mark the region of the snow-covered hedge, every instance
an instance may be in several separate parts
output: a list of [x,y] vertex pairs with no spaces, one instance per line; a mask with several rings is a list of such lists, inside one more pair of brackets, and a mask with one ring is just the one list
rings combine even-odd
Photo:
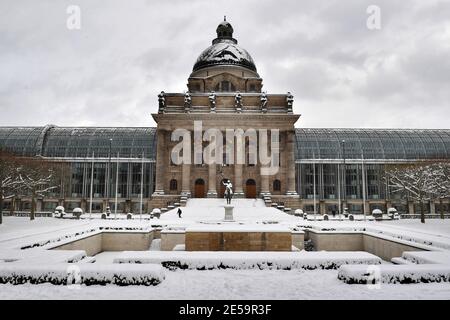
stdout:
[[279,269],[283,270],[300,269],[310,270],[319,269],[336,269],[345,264],[381,264],[381,258],[366,252],[308,252],[304,251],[300,252],[199,252],[173,251],[159,251],[140,252],[125,252],[114,259],[114,263],[126,264],[133,263],[143,264],[152,263],[159,263],[164,267],[171,270],[182,269],[210,270],[215,269]]
[[349,284],[365,284],[388,283],[418,283],[441,282],[450,282],[450,266],[446,265],[438,265],[434,264],[422,265],[417,265],[407,264],[405,265],[384,265],[374,266],[348,265],[342,266],[339,270],[337,278]]
[[404,251],[401,257],[411,263],[418,264],[445,264],[450,266],[450,251]]
[[92,285],[100,285],[113,284],[122,286],[133,285],[157,285],[163,281],[165,277],[163,268],[158,265],[128,265],[106,264],[63,264],[41,265],[33,265],[13,263],[2,263],[0,266],[0,283],[10,283],[15,285],[28,283],[32,284],[51,283],[57,285],[79,284]]

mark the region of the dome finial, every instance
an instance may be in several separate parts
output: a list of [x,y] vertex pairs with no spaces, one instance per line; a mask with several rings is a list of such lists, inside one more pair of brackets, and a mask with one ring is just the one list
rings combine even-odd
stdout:
[[224,16],[224,21],[221,22],[218,26],[216,30],[217,34],[217,39],[232,39],[233,37],[233,29],[231,25],[227,20],[226,22],[226,16]]

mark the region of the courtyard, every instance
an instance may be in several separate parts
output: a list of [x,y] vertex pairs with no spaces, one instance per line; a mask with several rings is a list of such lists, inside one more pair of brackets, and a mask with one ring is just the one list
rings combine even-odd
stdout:
[[[338,278],[340,268],[304,268],[293,265],[286,270],[286,260],[310,261],[309,254],[321,255],[318,260],[354,259],[357,263],[365,264],[372,257],[379,258],[367,252],[356,252],[318,251],[312,248],[287,252],[227,252],[183,251],[183,247],[168,251],[161,251],[161,240],[164,230],[187,230],[196,226],[212,230],[223,224],[223,210],[221,200],[194,200],[184,208],[180,219],[175,209],[163,214],[160,219],[136,216],[132,220],[120,219],[91,219],[87,217],[79,219],[38,218],[34,221],[21,217],[4,217],[4,224],[0,226],[0,267],[7,265],[22,265],[29,266],[52,263],[57,265],[76,256],[79,250],[51,250],[62,245],[72,244],[100,230],[135,230],[159,230],[159,236],[155,232],[147,250],[129,251],[108,249],[66,264],[101,266],[135,266],[141,268],[151,267],[157,264],[153,259],[176,256],[196,264],[185,268],[165,268],[163,279],[159,284],[151,286],[137,285],[118,286],[114,284],[98,285],[56,285],[48,283],[0,284],[0,299],[207,299],[299,299],[450,299],[450,289],[448,282],[408,283],[348,284]],[[234,224],[244,228],[257,226],[262,230],[268,230],[266,226],[281,226],[297,230],[321,230],[325,232],[358,232],[363,230],[378,234],[382,237],[434,250],[443,256],[448,270],[448,251],[450,247],[450,220],[430,219],[424,224],[415,219],[372,221],[315,221],[311,215],[306,219],[284,213],[277,209],[260,206],[257,200],[235,200]],[[249,264],[241,266],[239,261],[259,260],[262,256],[272,261],[273,265],[267,264],[257,268]],[[380,266],[397,266],[390,261],[380,258]],[[213,265],[214,257],[223,260],[218,268]],[[202,263],[209,264],[205,271],[197,266]],[[134,264],[123,263],[129,259],[136,259]],[[7,259],[16,256],[16,262]],[[228,222],[226,229],[233,229]],[[278,263],[283,267],[274,267]],[[352,263],[347,261],[342,264]]]

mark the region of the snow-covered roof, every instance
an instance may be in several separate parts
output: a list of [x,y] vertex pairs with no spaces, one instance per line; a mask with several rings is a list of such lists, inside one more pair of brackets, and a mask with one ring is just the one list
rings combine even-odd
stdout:
[[226,21],[222,21],[216,29],[217,34],[217,38],[213,40],[212,45],[206,49],[201,53],[193,67],[193,71],[212,66],[219,65],[235,65],[245,67],[257,73],[256,67],[252,58],[246,50],[239,46],[237,40],[233,38],[233,29],[230,23]]
[[213,44],[202,52],[194,65],[193,70],[194,71],[207,67],[218,65],[235,65],[244,67],[256,72],[256,67],[252,58],[248,52],[237,44],[231,39],[220,39],[222,40]]

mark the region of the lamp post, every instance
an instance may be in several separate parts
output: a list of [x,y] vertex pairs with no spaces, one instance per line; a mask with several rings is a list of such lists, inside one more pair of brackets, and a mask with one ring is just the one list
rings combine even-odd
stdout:
[[107,174],[106,193],[106,203],[107,201],[106,207],[110,209],[109,203],[110,193],[111,193],[110,191],[111,183],[110,185],[111,167],[111,155],[112,143],[113,139],[111,137],[109,140],[109,147],[108,156],[109,160],[108,161]]
[[115,217],[113,218],[117,219],[117,215],[118,197],[118,184],[119,166],[119,152],[117,152],[116,170],[115,187]]
[[[344,207],[344,204],[346,204],[346,165],[345,144],[345,140],[342,140],[341,143],[342,152],[343,160],[343,171],[342,175],[343,191],[343,201],[342,206]],[[344,211],[343,208],[341,209]]]
[[313,159],[314,157],[313,164],[313,190],[314,188],[313,195],[314,213],[314,220],[316,221],[317,208],[316,201],[316,168],[315,155],[313,152]]
[[141,176],[140,201],[140,221],[142,220],[143,202],[143,191],[144,185],[143,187],[144,181],[143,177],[144,175],[144,152],[142,152],[141,169]]
[[90,187],[90,197],[89,214],[89,219],[93,218],[92,217],[92,211],[93,191],[93,187],[94,169],[94,150],[92,154],[91,168],[91,172]]
[[366,221],[366,177],[364,163],[364,156],[362,152],[361,156],[361,160],[362,182],[362,189],[363,207],[364,221]]

